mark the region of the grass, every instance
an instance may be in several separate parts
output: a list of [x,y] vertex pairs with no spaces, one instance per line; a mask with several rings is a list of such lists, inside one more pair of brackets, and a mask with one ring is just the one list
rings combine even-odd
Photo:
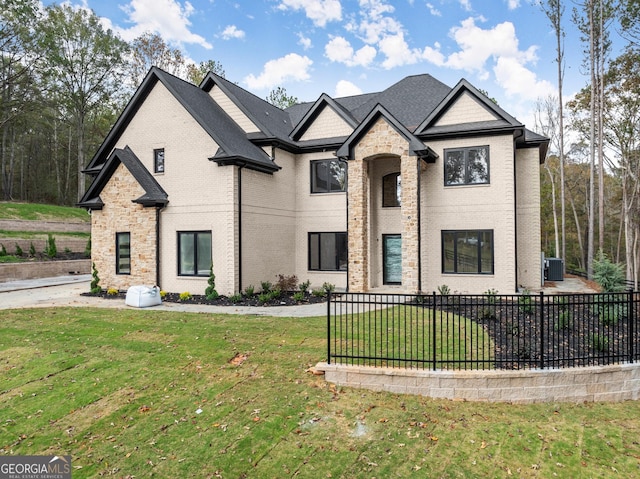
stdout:
[[126,310],[59,308],[3,311],[0,326],[0,455],[31,454],[72,454],[75,479],[89,477],[147,477],[258,478],[305,477],[309,478],[480,477],[637,477],[640,472],[640,404],[634,401],[616,404],[564,404],[518,405],[458,402],[335,387],[308,373],[306,369],[325,358],[325,318],[280,318]]
[[80,208],[31,203],[0,202],[0,219],[37,220],[64,221],[90,222],[90,217],[85,210]]
[[5,241],[10,238],[14,239],[33,240],[47,240],[48,234],[52,235],[56,238],[66,238],[71,239],[75,238],[87,240],[90,236],[90,233],[78,232],[49,232],[25,231],[12,231],[0,229],[0,238]]

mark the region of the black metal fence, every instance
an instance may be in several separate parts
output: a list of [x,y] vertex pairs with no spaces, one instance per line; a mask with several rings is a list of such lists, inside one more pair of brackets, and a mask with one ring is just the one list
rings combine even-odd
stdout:
[[334,294],[329,296],[327,317],[328,329],[328,362],[352,365],[430,369],[495,369],[560,368],[633,362],[640,357],[640,293],[630,291],[622,293],[549,295],[542,294],[500,295],[495,294],[473,295],[402,295],[355,293]]

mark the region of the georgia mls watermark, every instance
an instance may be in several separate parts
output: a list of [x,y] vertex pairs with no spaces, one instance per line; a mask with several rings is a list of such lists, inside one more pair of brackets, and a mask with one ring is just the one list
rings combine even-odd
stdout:
[[0,456],[0,479],[71,479],[71,456]]

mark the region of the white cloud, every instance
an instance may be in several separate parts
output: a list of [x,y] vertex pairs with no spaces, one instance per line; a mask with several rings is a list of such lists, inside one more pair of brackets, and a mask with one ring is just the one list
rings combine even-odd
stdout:
[[168,42],[179,44],[197,44],[207,49],[211,49],[212,45],[203,37],[190,31],[191,23],[188,18],[196,12],[189,0],[181,4],[179,0],[132,0],[127,4],[120,7],[128,16],[128,22],[134,24],[130,28],[110,27],[126,41],[130,41],[146,32],[158,33]]
[[301,33],[298,33],[298,37],[299,39],[298,43],[302,46],[304,50],[308,50],[312,46],[312,42],[310,38],[306,37]]
[[432,16],[436,16],[441,17],[442,15],[441,11],[437,9],[434,5],[430,3],[426,3],[426,6]]
[[497,61],[493,70],[498,84],[503,88],[507,96],[516,96],[532,100],[539,98],[545,98],[556,93],[555,87],[548,80],[539,80],[534,72],[528,69],[515,58],[501,57]]
[[338,21],[342,19],[342,10],[340,0],[282,0],[278,7],[281,10],[291,9],[296,11],[299,10],[304,10],[307,17],[317,26],[323,27],[329,22],[334,21]]
[[389,69],[403,65],[414,64],[422,58],[422,52],[417,49],[411,49],[405,40],[402,32],[392,35],[388,35],[381,40],[378,45],[381,51],[386,57],[382,64],[385,69]]
[[290,53],[280,58],[268,61],[264,66],[262,71],[257,77],[251,74],[244,78],[245,84],[251,89],[261,90],[273,88],[279,86],[288,81],[301,81],[308,80],[310,76],[309,70],[313,62],[308,57],[299,55],[294,53]]
[[325,56],[334,62],[342,63],[348,66],[361,66],[366,67],[372,63],[377,53],[376,49],[370,45],[366,45],[355,52],[353,48],[349,42],[343,37],[333,37],[325,46]]
[[358,95],[362,94],[362,90],[354,84],[346,80],[340,80],[336,85],[335,89],[335,93],[334,97],[342,97]]
[[245,37],[245,33],[244,31],[240,30],[234,25],[229,25],[223,30],[222,35],[223,39],[227,40],[232,39],[241,39]]
[[520,6],[520,0],[507,0],[507,6],[509,10],[513,10],[519,8]]
[[470,1],[471,0],[459,0],[459,2],[462,8],[466,11],[472,11],[472,7]]

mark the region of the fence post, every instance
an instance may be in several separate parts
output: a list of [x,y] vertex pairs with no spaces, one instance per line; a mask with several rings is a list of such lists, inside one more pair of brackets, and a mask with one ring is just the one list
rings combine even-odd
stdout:
[[331,318],[331,292],[329,289],[328,293],[327,304],[327,364],[331,364]]
[[544,302],[544,293],[542,290],[540,293],[540,336],[539,334],[540,342],[540,360],[539,365],[540,369],[544,369],[545,365],[544,358],[544,353],[545,349],[544,347],[545,337],[544,322],[545,316],[544,311],[545,313]]
[[629,362],[635,362],[635,348],[634,325],[635,318],[634,309],[634,297],[633,288],[630,288],[627,292],[628,297],[627,304],[628,327],[629,345]]
[[436,325],[436,294],[434,290],[432,293],[432,367],[434,371],[437,369],[436,340],[437,342]]

